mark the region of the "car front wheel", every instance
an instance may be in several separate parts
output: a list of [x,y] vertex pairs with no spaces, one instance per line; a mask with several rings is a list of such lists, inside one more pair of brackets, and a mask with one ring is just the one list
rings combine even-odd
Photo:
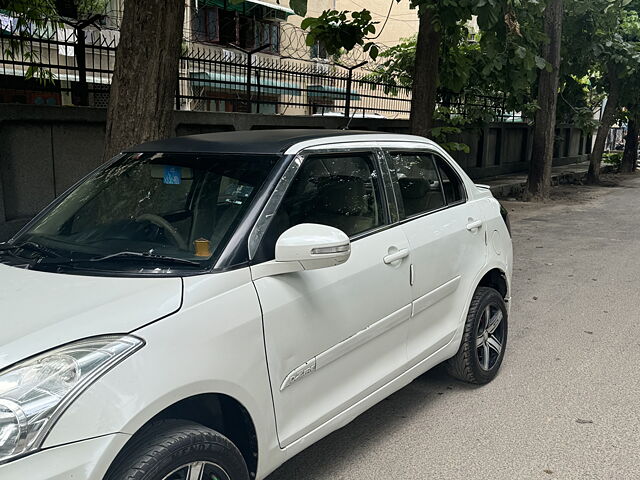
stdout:
[[168,419],[152,423],[136,434],[115,461],[104,480],[249,480],[249,474],[243,456],[231,441],[216,431],[192,422]]
[[482,385],[488,383],[494,379],[498,372],[503,360],[507,343],[508,325],[507,310],[504,300],[498,291],[485,287],[479,287],[473,296],[467,317],[461,345],[456,355],[447,362],[447,370],[453,377],[469,383]]

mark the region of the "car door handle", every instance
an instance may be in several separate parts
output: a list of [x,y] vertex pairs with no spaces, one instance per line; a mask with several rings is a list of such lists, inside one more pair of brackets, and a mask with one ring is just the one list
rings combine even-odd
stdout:
[[482,227],[483,223],[482,220],[478,220],[470,223],[466,225],[467,230],[472,231],[476,230]]
[[400,260],[401,260],[409,256],[409,251],[408,249],[404,249],[388,255],[383,258],[384,263],[388,265]]

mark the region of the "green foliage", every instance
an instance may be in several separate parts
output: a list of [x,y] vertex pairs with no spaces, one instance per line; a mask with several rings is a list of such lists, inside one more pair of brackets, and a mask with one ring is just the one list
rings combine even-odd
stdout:
[[294,11],[297,15],[304,16],[302,17],[306,16],[307,10],[307,0],[290,0],[290,6]]
[[434,119],[437,123],[437,126],[431,130],[431,138],[434,140],[447,151],[451,153],[457,152],[470,153],[470,147],[464,143],[456,141],[460,136],[465,128],[469,128],[476,123],[476,119],[467,117],[460,114],[453,109],[446,107],[440,107],[435,111]]
[[[73,24],[69,20],[64,18],[63,14],[67,12],[60,9],[60,2],[53,0],[0,0],[0,9],[8,12],[17,19],[15,31],[22,38],[9,40],[4,52],[5,58],[20,59],[29,65],[25,73],[25,79],[35,78],[44,84],[53,82],[55,78],[52,72],[41,64],[38,52],[31,49],[30,36],[36,31],[41,32],[60,26],[64,23]],[[108,5],[108,0],[74,0],[71,10],[77,15],[77,19],[88,18],[96,14],[104,14]]]
[[372,81],[371,86],[374,90],[379,84],[383,89],[386,94],[394,95],[398,95],[398,87],[404,87],[408,88],[412,87],[415,70],[415,65],[416,45],[417,37],[414,35],[413,37],[402,39],[400,43],[382,52],[379,57],[384,60],[372,73],[367,76],[368,80]]
[[368,51],[371,58],[375,59],[380,51],[373,41],[366,42],[366,36],[375,33],[377,22],[373,22],[371,14],[368,10],[356,11],[350,13],[346,11],[326,10],[318,18],[312,17],[305,18],[301,24],[301,28],[309,30],[306,40],[307,45],[322,44],[330,55],[334,55],[343,49],[350,51],[357,45],[363,46],[364,51]]
[[[486,12],[482,24],[492,26],[481,33],[479,42],[469,42],[469,31],[463,22],[446,25],[439,23],[445,29],[441,45],[440,57],[439,96],[444,99],[462,95],[505,96],[508,110],[532,113],[536,108],[532,89],[539,70],[547,67],[547,62],[538,55],[539,47],[544,40],[540,18],[542,6],[537,2],[523,2],[523,6],[517,9],[508,2],[493,2],[465,12],[479,13],[486,10],[488,5],[499,10],[499,15],[490,15]],[[380,54],[385,59],[370,78],[384,86],[386,93],[395,94],[398,88],[411,86],[413,81],[416,46],[416,38],[412,37]],[[490,23],[498,17],[504,18],[504,22]],[[476,112],[479,117],[486,112]]]
[[629,106],[640,103],[638,96],[640,89],[640,21],[638,14],[640,7],[640,0],[591,0],[587,2],[576,0],[567,1],[565,27],[563,37],[563,57],[561,91],[561,101],[559,105],[559,115],[563,121],[577,123],[586,128],[592,128],[598,124],[593,119],[594,112],[608,95],[613,82],[617,82],[621,95],[620,104]]
[[623,153],[619,152],[611,152],[603,154],[603,163],[615,167],[616,169],[620,169],[622,163]]

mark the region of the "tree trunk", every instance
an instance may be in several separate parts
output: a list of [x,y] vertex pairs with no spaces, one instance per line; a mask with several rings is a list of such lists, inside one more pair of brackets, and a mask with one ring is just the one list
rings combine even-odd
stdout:
[[442,35],[439,29],[437,30],[433,23],[433,12],[427,8],[422,8],[419,19],[419,29],[416,47],[415,72],[412,94],[412,98],[410,122],[410,129],[413,134],[427,137],[431,132],[436,105],[439,74],[439,63],[440,47]]
[[540,72],[537,101],[540,107],[536,114],[531,163],[527,183],[527,192],[529,199],[544,200],[549,197],[551,182],[552,163],[555,140],[556,114],[558,94],[560,64],[561,60],[562,23],[563,19],[563,0],[549,0],[544,16],[545,32],[549,39],[549,43],[544,45],[542,55],[551,65],[551,71],[545,69]]
[[592,184],[598,184],[600,181],[600,172],[602,159],[606,143],[607,137],[614,122],[618,107],[620,92],[620,87],[617,72],[613,66],[609,65],[608,71],[609,85],[609,95],[597,133],[590,159],[590,164],[587,179],[587,183]]
[[638,160],[638,138],[640,134],[640,123],[636,117],[630,117],[628,124],[628,132],[626,137],[625,148],[620,170],[623,173],[630,173],[634,171]]
[[110,95],[107,116],[105,149],[102,159],[106,160],[128,147],[142,142],[174,136],[173,115],[177,85],[178,65],[181,50],[184,13],[184,0],[126,0]]

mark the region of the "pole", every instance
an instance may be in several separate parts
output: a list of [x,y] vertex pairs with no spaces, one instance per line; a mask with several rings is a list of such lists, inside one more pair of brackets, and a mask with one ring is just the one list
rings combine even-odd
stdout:
[[261,101],[261,87],[260,76],[260,72],[258,69],[256,72],[257,96],[256,113],[260,113]]
[[86,46],[84,32],[84,27],[77,26],[75,30],[76,40],[75,52],[76,61],[78,68],[78,86],[79,105],[84,106],[89,106],[88,85],[86,71]]
[[354,70],[368,63],[369,62],[365,61],[351,67],[346,66],[338,63],[336,65],[346,69],[348,72],[346,91],[345,111],[344,115],[346,119],[350,118],[351,100],[352,93],[353,73]]
[[61,21],[73,28],[76,36],[76,42],[74,46],[74,54],[78,70],[78,103],[82,106],[89,106],[86,58],[86,43],[84,33],[85,28],[93,24],[104,17],[104,15],[94,15],[87,19],[79,22],[71,22],[63,18]]
[[247,50],[240,47],[234,44],[229,45],[241,51],[247,55],[247,66],[246,70],[247,74],[246,85],[246,94],[248,110],[248,113],[251,113],[251,83],[252,65],[253,55],[271,46],[272,44],[268,43],[252,50]]
[[246,93],[247,109],[247,113],[251,113],[251,83],[252,67],[253,51],[247,51],[247,57],[248,65],[247,63],[246,84]]
[[347,93],[345,107],[345,117],[348,119],[350,116],[351,96],[352,82],[353,70],[351,67],[348,71],[347,88]]

